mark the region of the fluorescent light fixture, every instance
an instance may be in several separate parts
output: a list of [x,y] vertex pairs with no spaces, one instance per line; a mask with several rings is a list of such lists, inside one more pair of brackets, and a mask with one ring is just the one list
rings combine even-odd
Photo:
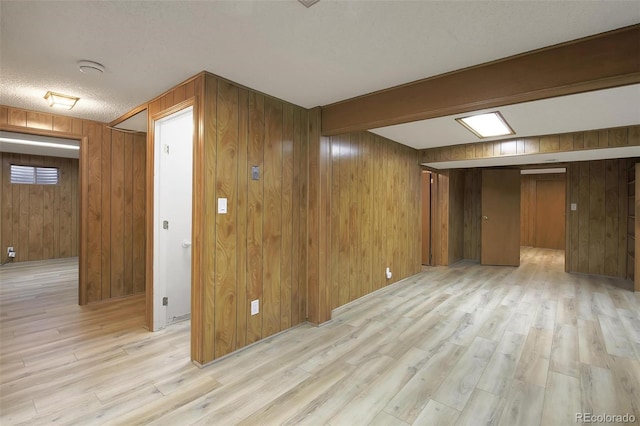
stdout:
[[0,137],[0,142],[8,143],[13,144],[28,145],[33,146],[54,148],[67,149],[79,150],[80,148],[79,146],[64,144],[60,144],[48,142],[33,141],[27,140]]
[[551,174],[562,173],[566,173],[566,168],[547,168],[543,169],[525,169],[521,170],[521,174],[523,175],[536,174]]
[[56,107],[65,109],[69,110],[73,108],[79,99],[78,97],[68,96],[70,95],[65,95],[49,91],[44,97],[49,103],[50,107]]
[[475,115],[456,119],[462,125],[480,138],[484,138],[516,134],[507,123],[498,111],[488,113]]

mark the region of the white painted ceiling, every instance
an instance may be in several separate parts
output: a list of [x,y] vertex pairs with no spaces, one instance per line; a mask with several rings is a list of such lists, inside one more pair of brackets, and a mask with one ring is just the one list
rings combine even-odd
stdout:
[[420,149],[469,143],[473,142],[499,140],[506,136],[480,139],[454,119],[482,112],[499,111],[515,132],[515,136],[508,136],[507,139],[519,138],[528,136],[545,135],[624,126],[640,124],[640,84],[542,100],[454,115],[381,128],[371,130],[372,132],[409,146]]
[[[109,122],[202,70],[206,70],[252,88],[305,107],[323,105],[377,90],[566,41],[626,26],[640,22],[640,4],[636,1],[468,1],[321,1],[308,9],[296,1],[168,1],[164,2],[130,1],[3,1],[0,6],[0,103],[40,111],[50,111],[43,98],[48,89],[82,98],[68,115]],[[470,141],[470,135],[460,136],[458,128],[435,138],[407,137],[404,143],[417,147],[424,143],[449,144],[454,140]],[[79,73],[77,62],[84,59],[102,63],[107,71],[101,76]],[[391,139],[403,138],[413,130],[408,128]],[[514,115],[516,131],[523,128]]]
[[[80,142],[79,140],[33,135],[4,131],[0,131],[0,152],[4,152],[42,156],[72,158],[79,158],[79,149],[68,149],[62,148],[62,146],[71,146],[80,147]],[[19,144],[13,142],[11,143],[6,140],[14,141],[19,140],[29,143],[32,142],[49,144],[51,146],[43,146]],[[61,147],[55,147],[59,144]]]

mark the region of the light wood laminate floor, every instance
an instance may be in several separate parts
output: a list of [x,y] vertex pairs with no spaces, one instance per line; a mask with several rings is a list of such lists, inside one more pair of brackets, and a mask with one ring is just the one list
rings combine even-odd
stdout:
[[563,273],[563,252],[523,247],[521,267],[484,267],[465,261],[448,268],[427,268],[424,272],[335,311],[332,322],[320,328],[304,324],[200,369],[189,362],[189,322],[151,334],[144,327],[144,301],[141,296],[83,307],[77,306],[77,261],[73,259],[0,266],[1,375],[0,380],[0,424],[185,424],[428,425],[557,425],[576,424],[576,413],[640,415],[640,297],[629,290],[631,282],[607,278]]

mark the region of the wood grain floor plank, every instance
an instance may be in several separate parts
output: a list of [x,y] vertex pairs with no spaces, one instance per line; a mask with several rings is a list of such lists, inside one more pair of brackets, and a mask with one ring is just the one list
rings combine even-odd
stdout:
[[533,327],[545,329],[549,330],[553,330],[556,322],[557,301],[553,300],[544,300],[541,304],[532,325]]
[[408,423],[414,422],[430,401],[432,396],[446,377],[448,373],[458,362],[467,349],[464,347],[445,342],[440,348],[412,378],[407,383],[384,408],[388,413]]
[[190,325],[187,321],[150,334],[144,327],[145,296],[132,296],[106,303],[77,306],[77,259],[21,263],[0,267],[0,424],[38,424],[309,424],[471,424],[550,425],[575,423],[575,412],[640,414],[640,297],[632,292],[628,281],[563,273],[562,251],[523,248],[521,267],[484,267],[465,260],[451,267],[426,268],[423,272],[335,310],[330,323],[318,328],[305,323],[269,337],[200,369],[190,362]]
[[368,426],[408,426],[409,424],[402,421],[385,412],[386,411],[382,411],[378,413],[378,414]]
[[424,364],[426,352],[413,348],[402,357],[387,370],[382,373],[379,378],[366,388],[347,404],[347,406],[336,415],[329,420],[329,423],[335,425],[365,423],[370,422],[402,387],[414,376],[416,371],[420,365]]
[[553,337],[550,361],[550,371],[554,371],[560,373],[575,377],[579,377],[579,355],[578,332],[577,327],[565,324],[557,324]]
[[581,386],[581,403],[582,413],[591,413],[595,415],[605,414],[618,415],[622,415],[633,413],[633,409],[629,398],[624,389],[611,370],[582,363],[580,380]]
[[574,298],[568,298],[564,297],[558,301],[557,312],[557,322],[561,324],[577,325],[577,316],[576,311],[575,302]]
[[580,362],[595,366],[598,366],[608,368],[609,362],[609,357],[606,351],[604,339],[600,325],[597,321],[578,319],[579,350]]
[[367,387],[379,376],[380,372],[386,369],[396,361],[394,359],[386,356],[380,356],[376,357],[372,357],[362,364],[350,375],[333,386],[326,392],[317,397],[311,402],[305,406],[300,407],[297,414],[284,423],[285,425],[308,424],[324,424],[332,417],[341,411],[347,404],[351,400],[356,397],[363,387]]
[[545,393],[545,389],[534,384],[522,382],[516,380],[509,391],[507,400],[500,420],[499,425],[503,426],[522,425],[535,425],[540,424]]
[[614,317],[600,314],[598,318],[602,332],[603,337],[605,342],[605,346],[608,354],[618,356],[634,359],[636,355],[632,345],[631,344],[623,323],[618,317],[619,316]]
[[477,388],[496,395],[504,395],[510,389],[516,370],[518,357],[511,354],[506,354],[496,351],[491,358],[482,375],[477,385]]
[[479,389],[475,389],[467,405],[458,418],[456,422],[456,426],[473,426],[481,424],[486,425],[495,425],[499,420],[502,413],[505,402],[504,398]]
[[423,411],[422,411],[413,424],[413,425],[436,426],[448,426],[456,424],[456,422],[460,414],[459,411],[433,400],[429,400]]
[[546,389],[541,422],[542,425],[565,424],[572,424],[576,422],[576,413],[581,413],[581,400],[580,379],[551,371],[549,374]]
[[636,417],[640,420],[640,362],[637,360],[633,360],[614,356],[611,357],[612,363],[612,370],[617,379],[618,382],[622,387],[634,409]]
[[335,363],[330,365],[298,386],[285,393],[272,401],[242,420],[239,424],[246,425],[250,425],[258,423],[269,424],[283,424],[290,418],[297,414],[298,407],[305,406],[309,404],[319,396],[327,392],[330,388],[343,379],[355,370],[356,366],[346,363]]
[[464,408],[484,370],[495,350],[497,342],[480,338],[476,338],[467,351],[458,362],[453,370],[440,386],[434,395],[433,399],[444,404],[461,411]]
[[553,335],[552,331],[532,327],[529,333],[524,346],[523,353],[519,360],[517,369],[514,378],[516,380],[544,387],[546,383]]

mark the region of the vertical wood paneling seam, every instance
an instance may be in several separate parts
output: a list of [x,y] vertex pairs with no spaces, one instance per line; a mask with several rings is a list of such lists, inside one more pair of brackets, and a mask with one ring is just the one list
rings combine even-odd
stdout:
[[[260,250],[262,262],[260,284],[261,287],[260,292],[260,300],[259,304],[264,305],[264,270],[265,269],[264,262],[264,247],[265,223],[266,207],[264,173],[263,174],[263,178],[260,180],[262,189],[261,191],[262,195],[262,199],[261,204],[262,204],[261,217],[261,235]],[[263,173],[267,166],[265,163],[265,146],[267,134],[266,111],[266,104],[265,99],[263,99],[262,118],[262,158],[261,162],[263,166]],[[260,316],[260,331],[261,339],[264,338],[264,306],[262,307],[263,311]]]
[[278,313],[278,330],[282,331],[282,284],[283,286],[282,279],[283,275],[282,270],[282,260],[286,247],[283,247],[284,243],[284,226],[285,226],[283,218],[285,213],[284,208],[284,199],[285,195],[284,176],[285,159],[284,155],[285,135],[286,135],[285,124],[286,106],[283,104],[281,109],[282,113],[280,119],[281,132],[280,151],[281,164],[280,177],[280,239],[279,243],[280,247],[280,257],[279,261],[281,266],[280,275],[280,280],[281,282],[278,294],[278,302],[279,306]]
[[213,204],[214,211],[211,212],[213,223],[212,249],[215,257],[211,266],[213,269],[212,273],[213,279],[213,288],[211,288],[213,304],[210,308],[214,310],[212,313],[213,326],[212,347],[213,352],[212,356],[215,358],[217,347],[215,335],[216,334],[215,307],[217,302],[216,293],[216,288],[219,284],[216,275],[216,263],[219,255],[216,253],[217,239],[217,234],[218,230],[217,225],[217,200],[218,196],[216,179],[218,166],[218,145],[219,137],[218,132],[220,125],[218,118],[220,98],[220,82],[216,78],[215,103],[215,109],[214,113],[216,126],[214,130],[215,140],[213,144],[214,160],[213,182],[211,182],[213,193],[214,206]]
[[[240,89],[238,92],[237,112],[238,118],[238,126],[237,131],[238,139],[236,159],[236,206],[238,212],[237,216],[238,220],[236,224],[236,230],[235,234],[236,238],[236,254],[237,258],[236,263],[236,297],[235,301],[236,305],[236,314],[235,327],[236,331],[235,346],[234,350],[244,346],[238,339],[238,325],[245,320],[240,318],[241,310],[238,308],[240,304],[246,304],[246,300],[241,300],[238,296],[240,293],[240,286],[247,284],[240,282],[241,274],[238,274],[240,268],[245,266],[240,264],[240,260],[238,254],[243,249],[241,248],[242,242],[240,242],[239,224],[241,213],[240,211],[241,207],[239,202],[240,198],[240,192],[242,191],[240,179],[240,174],[245,172],[243,166],[240,162],[241,155],[240,150],[242,145],[240,139],[242,134],[241,130],[242,122],[241,117],[243,116],[241,112],[242,106]],[[245,334],[246,332],[246,324],[245,326]],[[245,312],[243,308],[242,312]]]
[[240,195],[240,173],[242,173],[242,166],[239,161],[240,155],[241,119],[242,115],[240,111],[242,107],[241,102],[241,96],[240,91],[238,91],[237,114],[238,118],[237,129],[236,133],[238,137],[236,160],[236,189],[235,187],[237,216],[235,238],[236,236],[236,295],[235,300],[236,306],[235,333],[236,335],[234,340],[235,344],[234,350],[235,350],[242,346],[238,341],[238,324],[240,324],[240,311],[238,307],[241,302],[243,304],[247,302],[238,298],[239,288],[244,283],[239,282],[240,276],[238,273],[239,268],[243,266],[239,264],[238,253],[241,249],[240,247],[241,243],[239,240],[239,219],[241,214],[240,211],[239,199]]

